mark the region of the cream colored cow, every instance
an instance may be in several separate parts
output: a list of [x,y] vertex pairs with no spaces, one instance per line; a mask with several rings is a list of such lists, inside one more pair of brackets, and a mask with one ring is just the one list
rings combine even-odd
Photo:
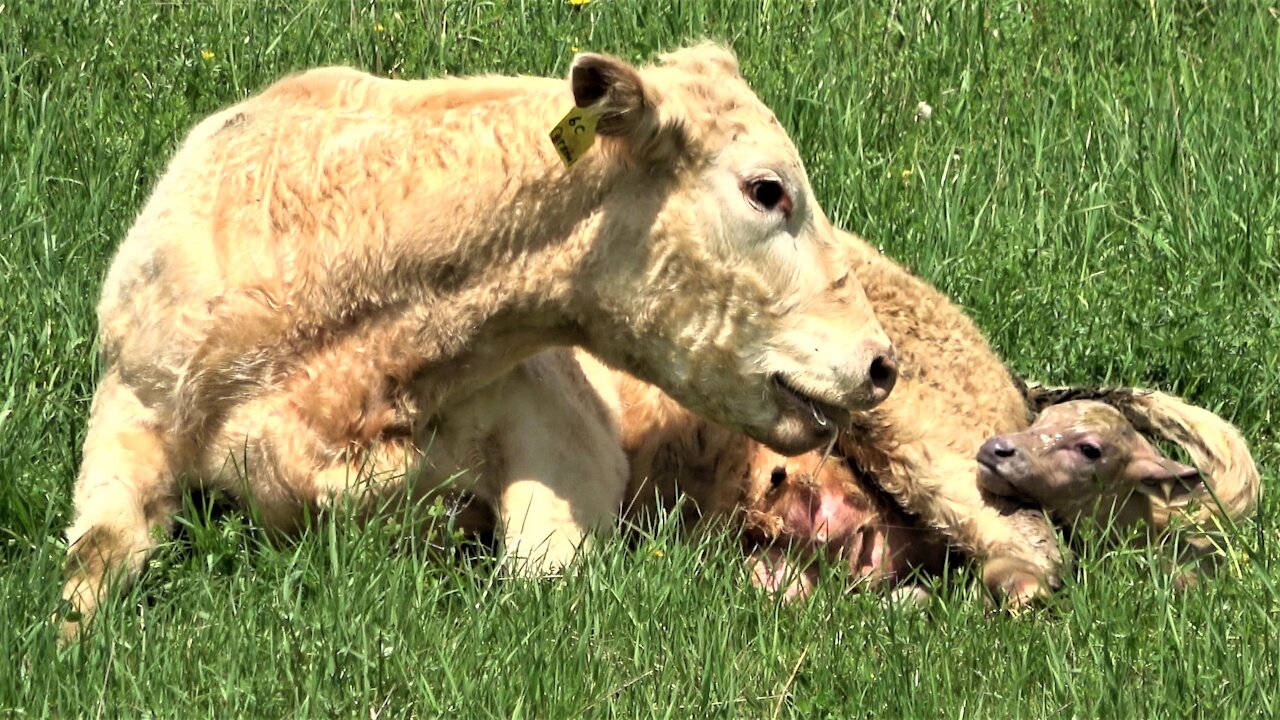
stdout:
[[[892,349],[851,269],[849,256],[817,204],[796,150],[771,112],[750,92],[730,52],[704,44],[638,69],[611,57],[589,54],[574,59],[569,80],[493,77],[394,82],[347,69],[320,69],[291,77],[198,123],[177,152],[111,265],[98,312],[104,375],[95,396],[75,496],[65,596],[77,608],[65,630],[71,635],[94,611],[109,573],[133,580],[188,485],[222,488],[256,505],[269,526],[285,530],[342,498],[368,508],[387,498],[428,496],[452,479],[496,511],[507,546],[523,573],[544,573],[567,563],[592,526],[615,515],[625,485],[625,462],[597,416],[603,411],[564,352],[524,362],[549,347],[576,345],[662,388],[690,409],[791,454],[826,443],[853,412],[884,400],[896,378]],[[575,106],[577,125],[561,127],[556,140],[598,136],[593,147],[570,147],[575,163],[565,168],[548,133]]]

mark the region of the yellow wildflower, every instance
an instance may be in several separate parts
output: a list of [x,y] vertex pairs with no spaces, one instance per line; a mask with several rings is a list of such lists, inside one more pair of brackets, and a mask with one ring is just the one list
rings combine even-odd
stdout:
[[200,54],[202,58],[206,61],[211,61],[217,56],[212,50],[206,49],[202,49]]
[[661,558],[665,556],[665,552],[661,549],[655,549],[650,552],[652,557],[657,558]]
[[575,6],[584,6],[593,1],[591,0],[567,0],[568,4]]
[[378,23],[374,25],[373,30],[377,33],[381,33],[385,32],[385,28],[383,24]]
[[913,173],[912,168],[906,168],[902,170],[901,176],[904,181],[909,180]]

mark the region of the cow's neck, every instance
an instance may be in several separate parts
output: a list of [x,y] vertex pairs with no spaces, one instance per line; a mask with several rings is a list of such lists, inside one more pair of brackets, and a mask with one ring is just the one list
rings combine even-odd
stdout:
[[[582,343],[583,302],[590,303],[590,293],[583,293],[588,266],[598,261],[613,232],[643,232],[624,223],[602,232],[604,199],[629,171],[605,157],[597,147],[566,173],[546,136],[550,125],[526,126],[494,129],[497,139],[473,150],[459,168],[426,171],[426,181],[403,202],[404,211],[392,218],[393,255],[402,259],[395,277],[412,279],[401,298],[408,322],[398,323],[403,347],[415,348],[400,361],[428,395],[438,395],[487,382],[543,348]],[[448,175],[494,178],[492,182],[451,188]],[[564,100],[558,98],[534,116],[556,117]]]

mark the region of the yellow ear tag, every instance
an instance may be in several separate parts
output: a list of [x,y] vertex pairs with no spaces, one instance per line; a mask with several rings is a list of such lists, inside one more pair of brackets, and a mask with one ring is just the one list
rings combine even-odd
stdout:
[[570,167],[578,161],[594,143],[599,115],[594,109],[574,106],[552,129],[549,134],[550,139],[566,168]]

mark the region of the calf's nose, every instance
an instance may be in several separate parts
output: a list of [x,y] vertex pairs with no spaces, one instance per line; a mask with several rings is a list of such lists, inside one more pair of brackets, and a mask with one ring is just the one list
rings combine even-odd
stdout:
[[1009,439],[1003,436],[996,436],[988,441],[994,454],[998,457],[1005,458],[1012,457],[1016,452],[1016,448]]
[[984,464],[995,466],[1001,461],[1014,457],[1017,453],[1017,447],[1006,436],[995,436],[987,440],[981,447],[978,454],[978,460]]

